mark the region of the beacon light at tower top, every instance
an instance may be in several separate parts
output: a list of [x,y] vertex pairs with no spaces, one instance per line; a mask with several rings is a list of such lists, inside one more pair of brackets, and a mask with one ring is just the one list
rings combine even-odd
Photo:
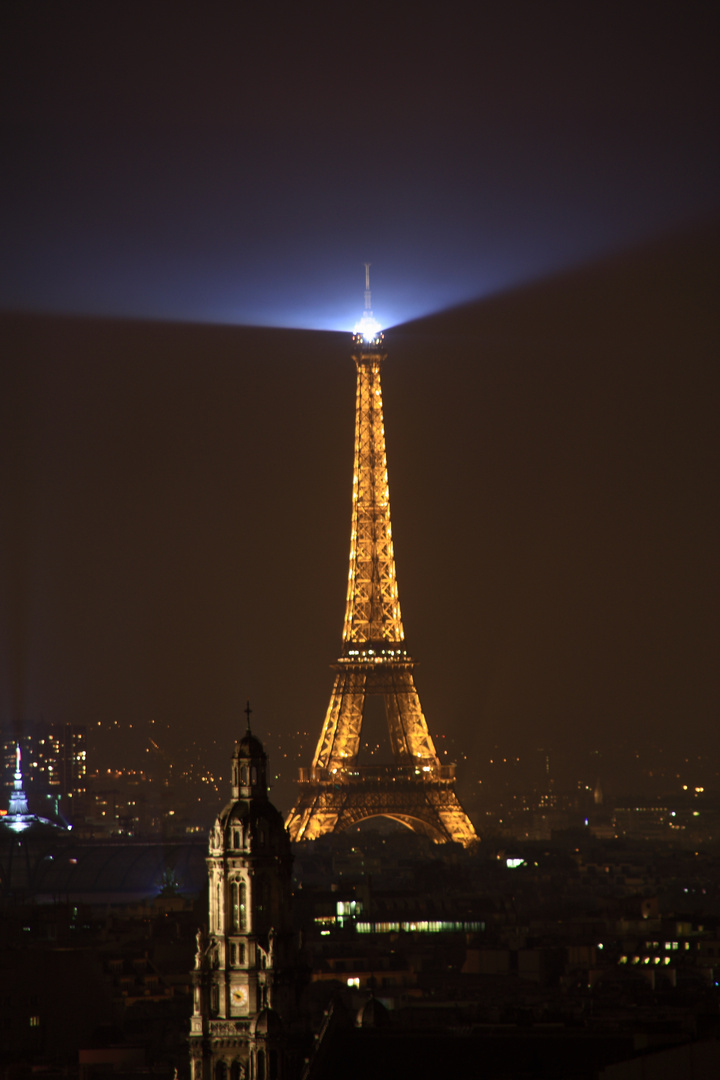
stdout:
[[366,344],[370,344],[379,343],[382,337],[382,328],[380,324],[374,317],[371,311],[366,310],[359,322],[356,323],[353,332],[355,336],[361,337]]

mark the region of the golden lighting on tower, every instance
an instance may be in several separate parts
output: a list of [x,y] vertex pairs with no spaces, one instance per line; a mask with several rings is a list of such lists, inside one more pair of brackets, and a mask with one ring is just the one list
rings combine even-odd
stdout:
[[[421,707],[412,672],[415,665],[404,647],[405,635],[401,617],[392,533],[380,370],[386,358],[381,329],[372,316],[368,266],[366,262],[365,311],[353,334],[353,357],[357,374],[350,558],[341,654],[335,666],[335,684],[310,770],[301,770],[300,796],[286,823],[293,840],[308,840],[376,816],[389,817],[438,841],[455,840],[467,845],[478,838],[454,791],[454,765],[441,765]],[[361,767],[358,761],[365,704],[369,696],[383,697],[394,765]]]

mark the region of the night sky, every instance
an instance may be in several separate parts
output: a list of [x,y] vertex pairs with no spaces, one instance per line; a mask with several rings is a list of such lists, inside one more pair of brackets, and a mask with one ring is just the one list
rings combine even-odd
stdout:
[[[348,330],[362,312],[363,260],[372,260],[373,310],[389,329],[384,386],[392,510],[401,604],[420,694],[432,733],[445,732],[470,784],[499,742],[518,754],[543,745],[576,760],[624,741],[654,741],[670,752],[718,755],[718,265],[717,38],[709,4],[547,4],[433,6],[247,5],[5,5],[0,15],[3,227],[0,414],[2,569],[0,722],[17,726],[40,719],[122,726],[124,765],[145,753],[148,721],[157,720],[169,755],[206,740],[213,765],[225,761],[247,697],[275,761],[295,730],[309,731],[307,765],[322,723],[340,643],[349,545],[354,385]],[[118,743],[99,737],[98,752],[119,754]]]

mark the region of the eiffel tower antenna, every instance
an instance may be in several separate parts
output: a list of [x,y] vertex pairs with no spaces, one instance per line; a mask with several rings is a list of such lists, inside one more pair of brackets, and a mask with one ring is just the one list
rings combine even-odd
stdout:
[[[454,791],[454,765],[441,765],[423,713],[413,677],[414,662],[405,648],[391,527],[387,463],[380,372],[386,357],[381,330],[370,309],[369,263],[365,263],[365,311],[353,334],[353,357],[357,374],[354,465],[349,573],[341,653],[336,663],[333,690],[311,767],[301,770],[299,797],[286,822],[292,840],[312,840],[326,833],[341,831],[371,817],[386,816],[438,841],[458,841],[468,846],[478,838]],[[394,765],[361,767],[358,762],[365,703],[368,696],[383,697]]]
[[370,262],[364,262],[365,274],[364,312],[361,318],[354,328],[354,342],[363,341],[367,344],[380,344],[382,340],[381,326],[373,314],[372,308],[370,284]]

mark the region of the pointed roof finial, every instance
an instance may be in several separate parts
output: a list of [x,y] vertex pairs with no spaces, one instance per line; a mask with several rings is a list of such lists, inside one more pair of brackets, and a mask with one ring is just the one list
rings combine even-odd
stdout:
[[252,711],[248,700],[244,711],[246,715],[247,721],[247,733],[252,735],[251,731],[250,718]]

